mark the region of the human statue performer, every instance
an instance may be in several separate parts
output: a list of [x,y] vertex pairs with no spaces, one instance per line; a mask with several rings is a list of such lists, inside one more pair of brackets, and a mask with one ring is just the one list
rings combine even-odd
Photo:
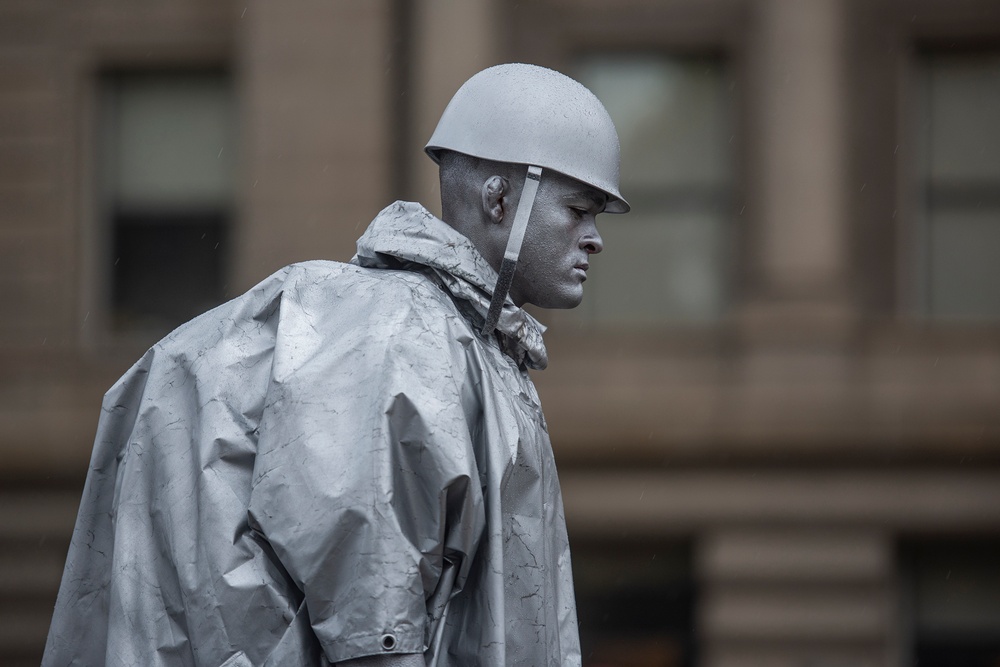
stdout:
[[396,202],[380,212],[360,239],[352,262],[311,261],[285,267],[244,294],[184,324],[150,349],[105,395],[90,468],[44,656],[44,666],[213,667],[341,665],[351,667],[579,665],[581,659],[564,512],[549,437],[529,370],[547,367],[542,326],[521,307],[571,308],[580,304],[590,256],[603,250],[595,217],[630,209],[618,190],[619,144],[610,116],[591,91],[561,73],[528,64],[507,64],[480,71],[457,90],[425,149],[440,168],[442,219],[415,203]]

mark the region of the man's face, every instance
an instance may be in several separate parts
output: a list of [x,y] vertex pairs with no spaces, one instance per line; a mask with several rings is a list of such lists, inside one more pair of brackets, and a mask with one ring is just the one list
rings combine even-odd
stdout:
[[510,293],[512,300],[518,305],[529,303],[546,308],[574,308],[582,302],[583,286],[589,266],[589,256],[603,250],[603,242],[597,230],[595,217],[605,209],[607,196],[598,190],[555,172],[543,172],[525,235]]

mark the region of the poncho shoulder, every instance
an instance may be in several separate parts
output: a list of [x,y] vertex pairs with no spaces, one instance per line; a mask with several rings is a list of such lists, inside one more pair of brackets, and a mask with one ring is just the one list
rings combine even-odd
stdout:
[[[473,335],[449,296],[430,277],[413,271],[375,269],[318,261],[288,266],[243,295],[187,323],[156,344],[107,394],[74,542],[64,580],[46,657],[84,653],[83,664],[104,664],[138,664],[170,647],[178,635],[170,620],[178,609],[188,609],[184,643],[224,659],[229,646],[242,646],[254,664],[276,659],[282,649],[294,656],[323,653],[331,662],[379,652],[384,636],[391,635],[399,652],[422,652],[431,640],[427,609],[447,562],[456,568],[455,591],[460,589],[485,521],[472,437],[480,408],[465,350]],[[248,604],[277,610],[276,623],[245,623]],[[87,611],[94,608],[108,638],[101,640]],[[79,637],[90,635],[97,654],[88,657]],[[126,626],[105,619],[130,618]]]

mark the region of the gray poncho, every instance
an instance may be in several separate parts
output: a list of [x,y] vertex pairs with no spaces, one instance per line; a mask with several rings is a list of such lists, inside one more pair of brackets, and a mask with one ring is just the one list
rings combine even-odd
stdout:
[[580,658],[568,547],[558,481],[539,400],[525,368],[545,368],[542,326],[508,300],[495,337],[479,335],[496,274],[465,238],[416,204],[397,203],[382,211],[359,242],[353,263],[311,262],[286,267],[239,297],[183,325],[149,350],[105,396],[92,462],[43,660],[44,665],[188,666],[320,665],[372,654],[423,652],[428,665],[578,665]]

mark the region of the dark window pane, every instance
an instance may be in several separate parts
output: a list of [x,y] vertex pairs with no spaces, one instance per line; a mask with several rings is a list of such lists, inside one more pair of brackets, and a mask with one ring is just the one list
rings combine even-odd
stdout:
[[997,667],[1000,663],[1000,639],[985,639],[978,637],[965,638],[955,637],[948,640],[918,640],[915,663],[918,667]]
[[913,664],[923,667],[998,667],[1000,661],[1000,541],[993,539],[952,539],[908,544],[903,547],[903,568],[907,575],[908,588],[903,615],[912,619],[913,649]]
[[223,285],[226,232],[225,217],[221,214],[202,214],[179,217],[170,215],[119,216],[114,233],[113,303],[115,328],[119,330],[165,331],[223,301]]
[[689,550],[685,545],[640,543],[592,544],[574,542],[573,560],[584,667],[677,667],[693,665],[693,590]]

